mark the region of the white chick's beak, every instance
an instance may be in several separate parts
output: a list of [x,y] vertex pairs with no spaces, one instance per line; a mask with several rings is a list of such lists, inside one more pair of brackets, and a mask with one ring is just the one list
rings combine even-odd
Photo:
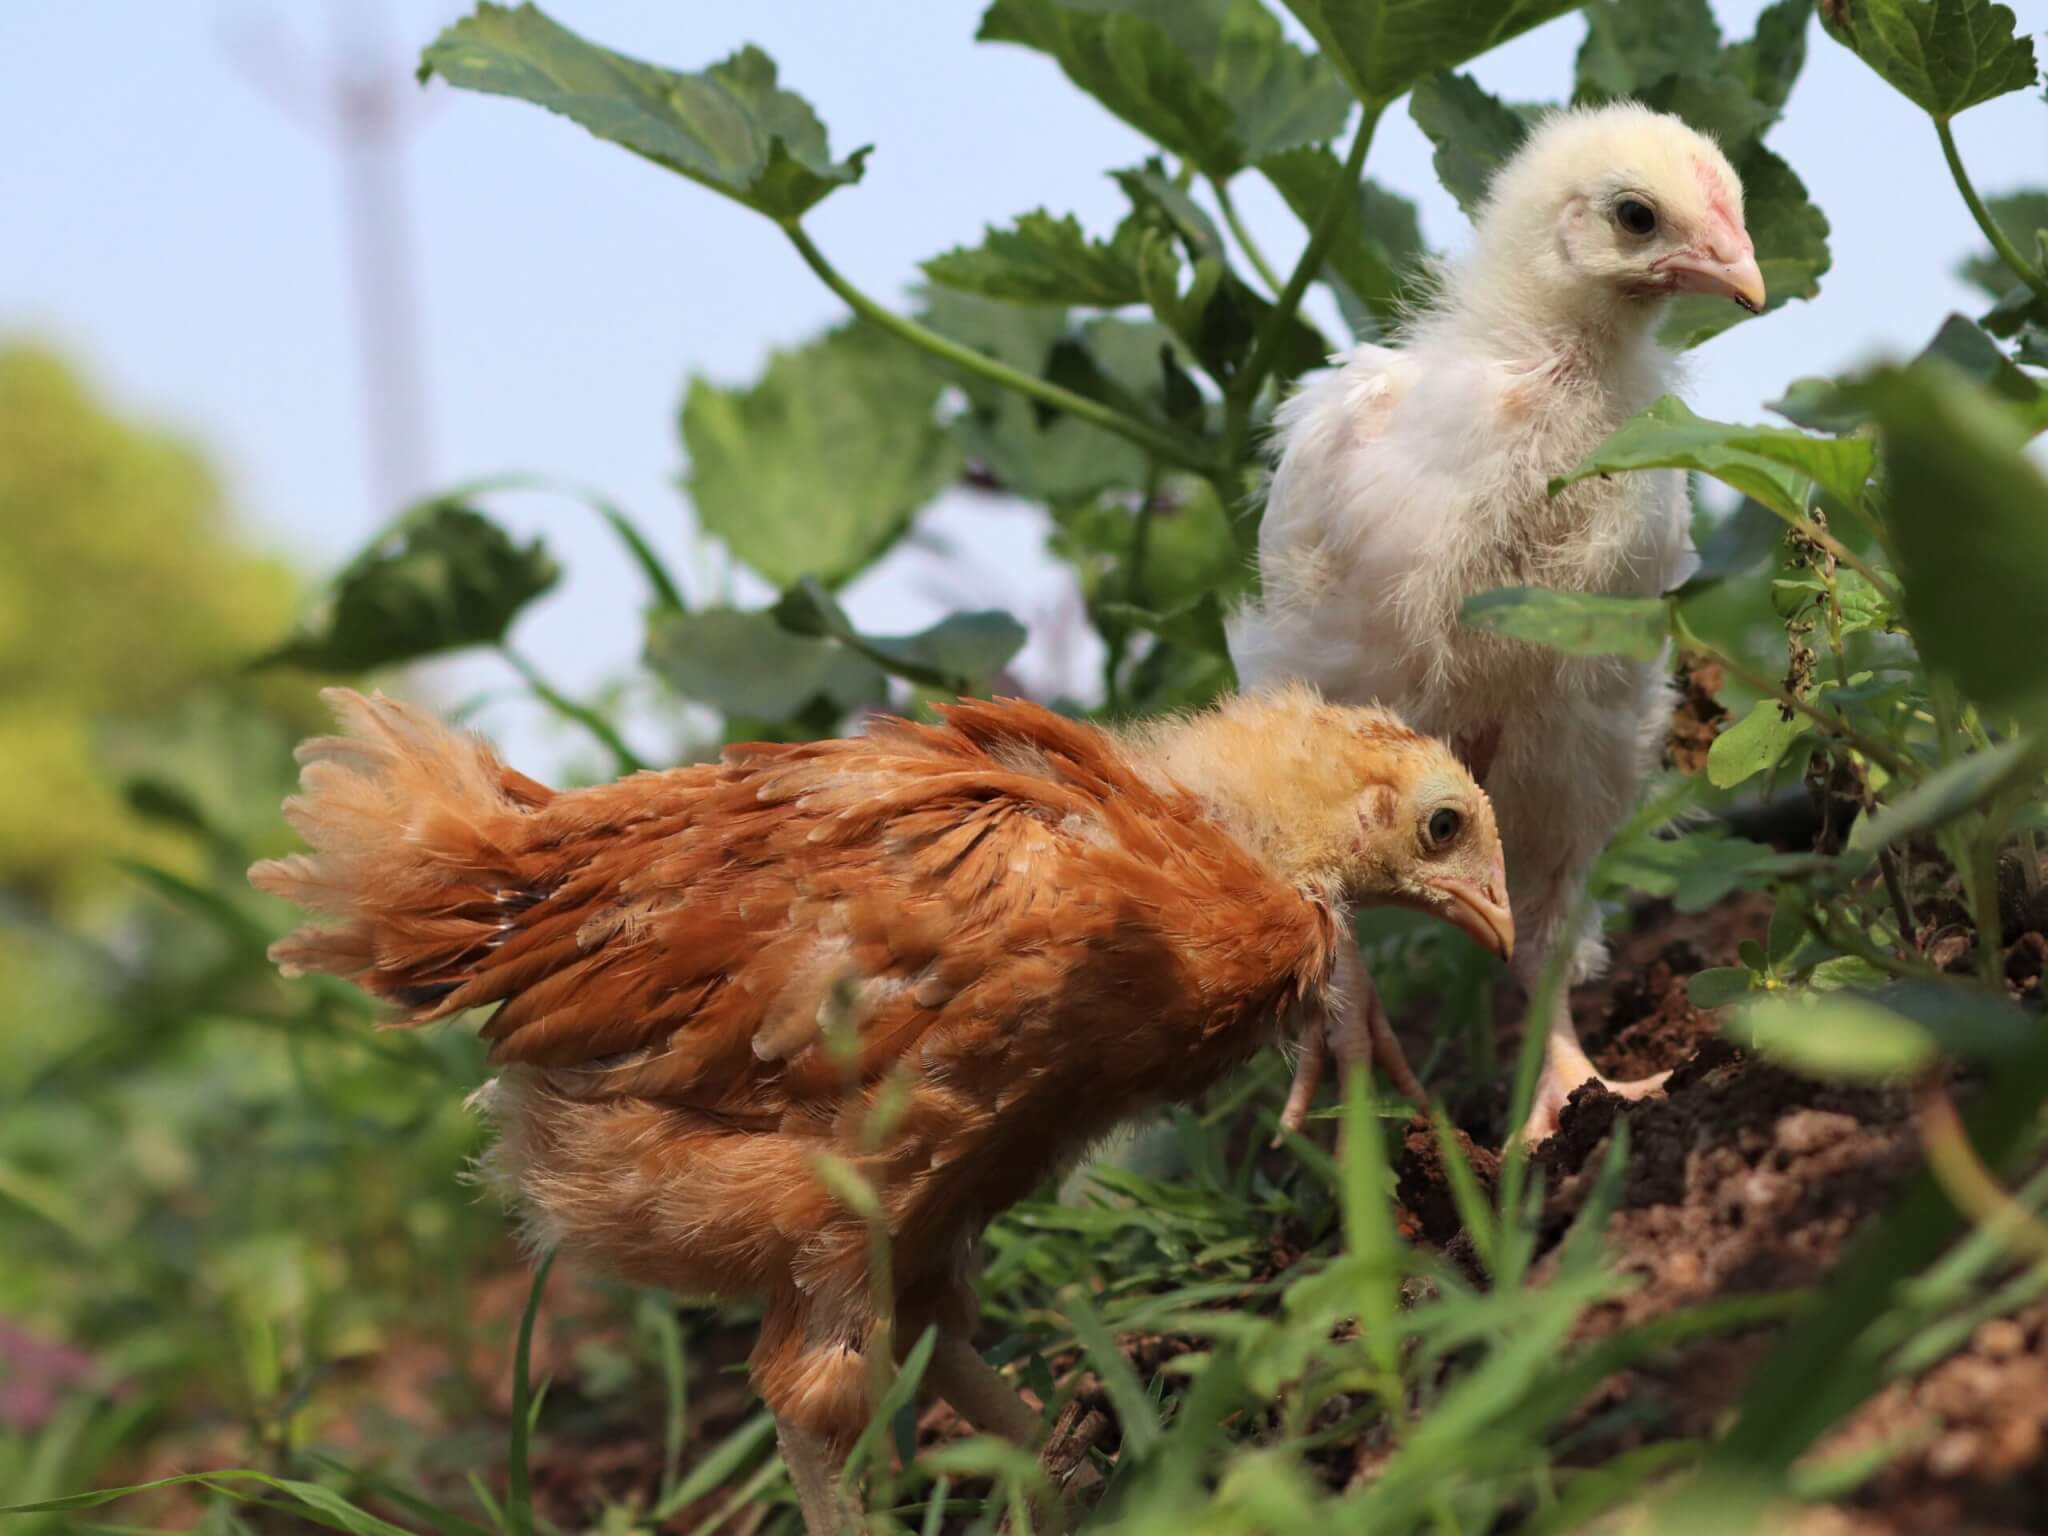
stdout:
[[1761,312],[1767,298],[1766,287],[1749,237],[1737,228],[1723,226],[1690,248],[1660,259],[1652,268],[1671,292],[1697,292],[1729,298],[1752,314]]

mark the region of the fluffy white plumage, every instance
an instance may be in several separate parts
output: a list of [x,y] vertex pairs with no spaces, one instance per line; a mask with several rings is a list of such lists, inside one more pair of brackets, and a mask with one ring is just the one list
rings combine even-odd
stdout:
[[[1260,536],[1261,598],[1233,617],[1231,651],[1247,688],[1302,677],[1342,702],[1382,702],[1419,728],[1493,757],[1483,776],[1502,832],[1519,939],[1515,971],[1526,987],[1561,932],[1594,857],[1632,806],[1669,714],[1665,665],[1568,657],[1461,628],[1456,613],[1467,596],[1509,584],[1617,594],[1661,594],[1688,575],[1687,506],[1681,474],[1660,471],[1584,481],[1551,499],[1546,485],[1677,381],[1677,362],[1653,337],[1665,295],[1714,291],[1757,309],[1764,293],[1742,217],[1741,181],[1717,147],[1675,118],[1625,104],[1559,114],[1542,123],[1490,186],[1469,258],[1442,271],[1437,295],[1392,347],[1359,346],[1285,403],[1276,420],[1277,459]],[[1565,1010],[1553,1023],[1551,1050],[1530,1133],[1546,1134],[1570,1090],[1591,1075]],[[1597,971],[1605,952],[1596,930],[1575,937],[1574,981]]]

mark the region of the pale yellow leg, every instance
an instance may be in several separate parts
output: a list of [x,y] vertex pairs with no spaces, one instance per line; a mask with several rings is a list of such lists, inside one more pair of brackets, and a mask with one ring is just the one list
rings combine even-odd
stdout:
[[1577,1037],[1568,1001],[1560,999],[1554,1008],[1547,1033],[1544,1061],[1527,1118],[1514,1137],[1533,1147],[1556,1133],[1564,1106],[1576,1089],[1588,1082],[1598,1082],[1608,1091],[1631,1101],[1659,1093],[1670,1075],[1669,1071],[1644,1079],[1616,1082],[1601,1076],[1585,1053]]

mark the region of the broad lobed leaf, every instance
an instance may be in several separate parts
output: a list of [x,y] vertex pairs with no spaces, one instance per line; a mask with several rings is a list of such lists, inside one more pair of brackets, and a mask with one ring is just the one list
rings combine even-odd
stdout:
[[943,378],[912,350],[867,323],[855,320],[798,349],[774,354],[761,378],[749,388],[731,390],[694,377],[681,412],[681,433],[690,460],[685,481],[701,527],[723,539],[737,558],[780,587],[813,573],[830,585],[841,583],[870,563],[899,538],[915,512],[958,475],[960,452],[935,416]]
[[955,612],[919,633],[900,636],[877,636],[860,633],[831,594],[815,578],[805,578],[787,591],[772,611],[777,622],[794,634],[832,639],[891,673],[919,685],[961,695],[981,689],[1021,648],[1027,638],[1023,627],[1010,615],[1001,611]]
[[1616,655],[1651,661],[1663,653],[1669,633],[1669,608],[1665,600],[1519,587],[1485,591],[1466,601],[1459,616],[1467,626],[1580,656]]
[[2048,707],[2048,649],[2040,641],[2041,593],[2048,588],[2048,479],[2026,456],[2029,426],[1943,359],[1925,358],[1906,369],[1881,371],[1868,386],[1885,446],[1887,520],[1897,544],[1908,614],[1916,640],[1927,660],[1949,672],[1978,702],[2002,711],[2034,713]]
[[1470,75],[1446,73],[1416,84],[1410,102],[1410,115],[1435,146],[1434,165],[1439,180],[1469,216],[1477,213],[1493,173],[1513,155],[1544,108],[1539,105],[1516,106],[1503,103],[1485,91]]
[[1026,45],[1053,58],[1074,83],[1164,148],[1186,157],[1207,176],[1225,180],[1252,161],[1281,149],[1328,140],[1339,132],[1352,104],[1343,83],[1325,61],[1292,45],[1259,0],[996,0],[983,16],[978,38]]
[[1592,475],[1656,468],[1692,469],[1714,476],[1788,519],[1806,514],[1809,484],[1816,484],[1841,501],[1854,503],[1860,496],[1873,462],[1873,448],[1866,438],[1817,437],[1791,429],[1721,423],[1697,416],[1676,396],[1665,396],[1617,430],[1580,464],[1551,484],[1552,493]]
[[[1390,331],[1417,299],[1423,259],[1427,256],[1414,204],[1368,180],[1362,182],[1346,208],[1328,250],[1323,276],[1345,303],[1348,317],[1366,320],[1368,337]],[[1342,185],[1342,165],[1327,146],[1308,146],[1265,157],[1257,167],[1305,226],[1312,226]]]
[[1143,295],[1137,268],[1138,224],[1127,220],[1110,242],[1090,241],[1073,215],[1055,217],[1043,209],[1021,215],[1008,229],[990,228],[978,248],[956,248],[920,263],[923,271],[934,283],[1008,302],[1111,308],[1138,303]]
[[[2038,234],[2048,230],[2048,190],[2028,189],[1985,199],[1985,206],[1996,224],[2022,255],[2034,249]],[[2020,279],[1987,245],[1962,263],[1958,273],[1994,299],[2002,299]]]
[[1576,8],[1582,0],[1286,0],[1289,9],[1300,19],[1362,100],[1383,106],[1392,103],[1420,81],[1456,67],[1531,28]]
[[884,675],[872,662],[832,642],[791,632],[768,610],[712,609],[653,615],[647,628],[645,663],[682,696],[710,706],[731,719],[775,722],[796,719],[819,705],[835,719],[864,706],[880,704],[886,696]]
[[751,45],[698,74],[668,70],[589,43],[529,3],[514,8],[482,3],[473,14],[449,27],[421,54],[420,78],[437,74],[456,87],[523,99],[568,117],[593,132],[776,219],[793,219],[840,186],[860,180],[865,148],[835,162],[823,127],[804,99],[778,87],[775,63]]
[[1986,0],[1856,0],[1822,8],[1829,34],[1852,50],[1884,79],[1929,114],[1944,120],[1996,96],[2030,87],[2038,75],[2032,40],[2015,34],[2016,15],[2007,6]]
[[499,642],[524,606],[553,588],[561,570],[538,540],[519,546],[483,514],[453,501],[434,501],[412,511],[344,567],[313,614],[294,636],[255,664],[287,665],[332,672],[366,671],[452,650]]

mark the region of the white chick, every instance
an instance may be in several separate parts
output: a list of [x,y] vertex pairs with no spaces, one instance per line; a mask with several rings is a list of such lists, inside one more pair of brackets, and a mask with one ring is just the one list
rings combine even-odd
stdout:
[[[1572,657],[1460,627],[1458,608],[1472,594],[1511,584],[1610,594],[1659,595],[1688,575],[1687,498],[1678,471],[1591,478],[1551,498],[1546,485],[1675,383],[1678,363],[1654,338],[1669,295],[1707,292],[1759,311],[1766,291],[1743,220],[1743,186],[1719,148],[1678,119],[1631,103],[1557,113],[1541,123],[1491,183],[1469,256],[1441,271],[1437,294],[1391,348],[1362,344],[1286,402],[1276,417],[1277,460],[1260,536],[1261,597],[1233,617],[1230,648],[1246,688],[1305,678],[1336,702],[1385,704],[1422,731],[1452,740],[1488,790],[1503,838],[1518,944],[1513,974],[1528,990],[1556,942],[1573,944],[1569,981],[1597,974],[1606,953],[1597,925],[1565,933],[1592,862],[1633,804],[1670,712],[1666,664]],[[1550,1019],[1544,1070],[1523,1136],[1547,1137],[1571,1091],[1598,1074],[1584,1054],[1565,1000]],[[1656,1090],[1662,1078],[1606,1086],[1631,1097]],[[1386,1062],[1384,1023],[1373,1021],[1374,1054]]]

